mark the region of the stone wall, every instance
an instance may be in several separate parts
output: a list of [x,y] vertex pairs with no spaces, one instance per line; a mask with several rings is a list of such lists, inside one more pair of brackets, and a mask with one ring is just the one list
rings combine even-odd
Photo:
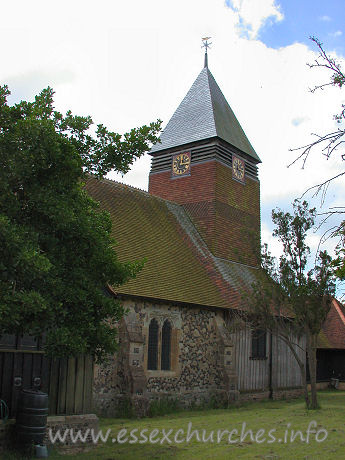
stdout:
[[275,389],[273,392],[273,398],[274,400],[285,399],[291,399],[298,398],[304,395],[304,391],[303,388],[299,387],[297,388],[287,388]]
[[[98,413],[110,416],[120,415],[131,400],[143,415],[145,411],[145,398],[148,402],[164,398],[178,399],[180,406],[188,407],[193,404],[203,404],[215,398],[236,399],[236,394],[229,395],[229,391],[236,392],[236,378],[234,367],[232,344],[226,333],[221,310],[163,304],[144,301],[127,300],[122,303],[129,311],[119,329],[120,339],[120,349],[117,355],[113,357],[106,366],[95,368],[94,402]],[[166,318],[172,324],[171,347],[171,367],[168,371],[160,369],[160,353],[158,353],[158,370],[147,370],[147,348],[149,324],[154,317],[158,323],[160,332]]]
[[[178,308],[173,312],[179,315],[180,330],[179,351],[179,359],[178,366],[171,376],[165,376],[162,372],[156,371],[149,371],[148,376],[147,387],[148,393],[172,394],[206,390],[213,388],[220,388],[223,386],[222,377],[219,373],[218,365],[219,355],[219,351],[217,345],[217,337],[215,327],[213,321],[215,313],[207,310],[197,309],[191,309],[186,307]],[[155,310],[148,309],[148,318],[155,316]],[[171,310],[166,312],[167,317],[171,316]]]
[[240,402],[255,401],[259,401],[267,399],[269,399],[269,391],[247,391],[249,392],[243,391],[245,392],[240,392],[239,397]]
[[[97,435],[99,428],[99,421],[98,417],[94,414],[87,414],[83,415],[69,415],[59,416],[49,416],[47,420],[47,428],[46,433],[45,440],[44,444],[48,445],[52,444],[50,439],[49,432],[50,429],[53,437],[59,429],[62,436],[65,430],[72,430],[75,435],[79,430],[83,436],[86,432],[89,429],[87,438],[85,443],[78,442],[74,443],[72,442],[70,437],[66,435],[66,438],[63,444],[65,446],[77,446],[83,444],[93,444],[91,434],[91,430],[93,430],[94,434]],[[56,445],[62,444],[57,442]]]
[[112,356],[108,356],[107,362],[101,366],[96,364],[94,367],[93,404],[97,413],[106,417],[114,416],[115,409],[121,402],[121,396],[127,392],[128,384],[128,365],[126,366],[128,359],[128,340],[125,329],[125,323],[123,319],[119,324],[118,333],[118,352]]
[[[303,396],[304,392],[303,388],[297,387],[299,388],[290,388],[274,389],[272,393],[272,399],[274,400],[287,399],[291,399],[298,398]],[[267,390],[262,391],[248,391],[240,392],[239,397],[240,402],[268,400],[270,396],[270,392]]]
[[[95,366],[94,398],[95,412],[103,416],[127,416],[135,414],[141,416],[146,415],[151,402],[163,399],[170,399],[178,402],[179,406],[205,405],[217,399],[218,404],[239,400],[269,399],[269,358],[255,360],[251,359],[251,332],[248,327],[233,334],[225,323],[222,310],[216,309],[145,301],[127,297],[122,300],[127,313],[119,326],[119,350],[116,355],[111,357],[107,365]],[[302,394],[295,362],[286,358],[287,350],[280,344],[279,350],[273,349],[273,367],[272,378],[274,388],[273,399],[298,397]],[[149,326],[152,319],[156,320],[159,329],[157,370],[147,370],[147,354]],[[167,319],[171,325],[171,365],[169,370],[162,370],[160,366],[161,357],[160,353],[161,333],[163,325]],[[269,341],[267,336],[267,352],[269,352]]]

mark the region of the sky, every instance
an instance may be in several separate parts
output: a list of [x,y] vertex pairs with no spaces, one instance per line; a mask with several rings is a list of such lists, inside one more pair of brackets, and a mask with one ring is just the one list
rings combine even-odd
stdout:
[[[209,54],[209,67],[262,162],[259,168],[261,187],[262,242],[268,242],[274,254],[279,255],[279,244],[272,237],[271,209],[278,207],[284,210],[291,209],[291,202],[310,187],[342,171],[343,167],[339,153],[328,160],[316,149],[302,170],[300,162],[288,168],[297,155],[289,150],[313,141],[312,133],[323,134],[338,128],[333,118],[345,101],[345,91],[333,87],[312,93],[308,89],[329,79],[327,71],[307,67],[317,58],[317,49],[308,37],[317,36],[331,56],[343,63],[345,54],[345,16],[343,0],[179,0],[173,2],[164,0],[107,0],[91,1],[3,0],[1,6],[0,41],[1,45],[0,84],[8,84],[11,91],[10,104],[23,99],[31,101],[38,92],[49,85],[55,89],[55,107],[63,113],[69,109],[77,115],[91,115],[95,123],[101,123],[119,134],[160,118],[166,124],[203,67],[203,53],[200,37],[210,36],[212,44]],[[123,177],[112,173],[111,178],[147,190],[150,158],[147,154],[135,163],[131,171]],[[322,208],[320,198],[308,193],[305,197],[323,213],[330,206],[342,206],[345,191],[344,179],[332,182]],[[307,240],[315,251],[318,246],[322,228]],[[325,247],[331,250],[335,243],[327,240]]]

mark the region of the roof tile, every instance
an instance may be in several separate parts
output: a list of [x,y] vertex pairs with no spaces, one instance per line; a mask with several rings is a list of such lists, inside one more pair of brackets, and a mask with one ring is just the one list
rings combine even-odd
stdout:
[[185,303],[224,308],[240,308],[241,289],[247,287],[254,279],[255,269],[239,264],[217,258],[212,254],[183,207],[167,200],[162,199],[140,190],[109,180],[99,180],[91,176],[86,182],[86,189],[92,198],[100,202],[101,207],[109,212],[113,225],[113,236],[117,242],[116,251],[120,261],[147,259],[144,269],[133,279],[121,286],[115,288],[118,293]]

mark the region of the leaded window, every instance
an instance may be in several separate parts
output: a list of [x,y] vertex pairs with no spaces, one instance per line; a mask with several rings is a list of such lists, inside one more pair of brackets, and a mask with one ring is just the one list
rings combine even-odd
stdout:
[[170,366],[171,346],[171,326],[170,321],[166,320],[163,325],[162,330],[161,352],[161,370],[170,370]]
[[148,370],[157,370],[158,352],[158,334],[159,328],[158,323],[156,319],[152,319],[149,326],[148,350]]

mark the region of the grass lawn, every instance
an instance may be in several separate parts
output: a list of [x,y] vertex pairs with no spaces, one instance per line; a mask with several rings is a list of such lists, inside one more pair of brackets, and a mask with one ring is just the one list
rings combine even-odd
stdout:
[[[102,419],[100,425],[104,434],[109,428],[111,432],[107,443],[100,443],[88,452],[66,454],[62,455],[55,451],[50,452],[50,459],[74,459],[93,460],[98,459],[115,460],[167,459],[171,458],[186,459],[297,459],[345,459],[345,392],[337,391],[326,391],[318,393],[322,409],[314,411],[306,411],[303,400],[281,401],[269,401],[248,403],[240,407],[224,410],[184,411],[161,417],[138,419]],[[309,443],[302,442],[297,434],[297,440],[291,442],[291,432],[301,430],[305,439],[309,423],[315,420],[317,424],[316,430],[327,430],[327,438],[321,442],[316,442],[314,433],[310,434]],[[171,443],[166,440],[153,444],[148,442],[138,443],[145,437],[140,438],[139,434],[143,429],[146,436],[156,428],[159,432],[154,439],[162,439],[162,428],[167,432],[174,430],[169,436]],[[201,442],[196,441],[195,436],[188,443],[185,441],[190,421],[192,425],[191,431],[198,430]],[[128,441],[124,443],[112,442],[122,429],[126,429]],[[244,440],[240,440],[243,422],[247,423],[244,431],[252,430],[254,439],[250,439],[250,433]],[[226,431],[230,432],[235,429],[239,431],[232,434],[233,445],[228,442],[229,433],[225,433],[219,443],[216,434]],[[136,443],[128,443],[131,439],[129,432],[135,429],[139,430],[133,433],[139,438]],[[203,430],[207,439],[213,432],[213,442],[202,442]],[[178,429],[185,430],[177,435],[177,441],[184,439],[184,442],[176,443],[174,437]],[[8,455],[0,456],[0,460],[21,458]],[[319,440],[324,439],[325,431],[319,431]],[[260,440],[265,442],[259,443],[255,441],[255,436]],[[275,437],[276,441],[268,443]],[[265,431],[258,434],[260,429]]]

